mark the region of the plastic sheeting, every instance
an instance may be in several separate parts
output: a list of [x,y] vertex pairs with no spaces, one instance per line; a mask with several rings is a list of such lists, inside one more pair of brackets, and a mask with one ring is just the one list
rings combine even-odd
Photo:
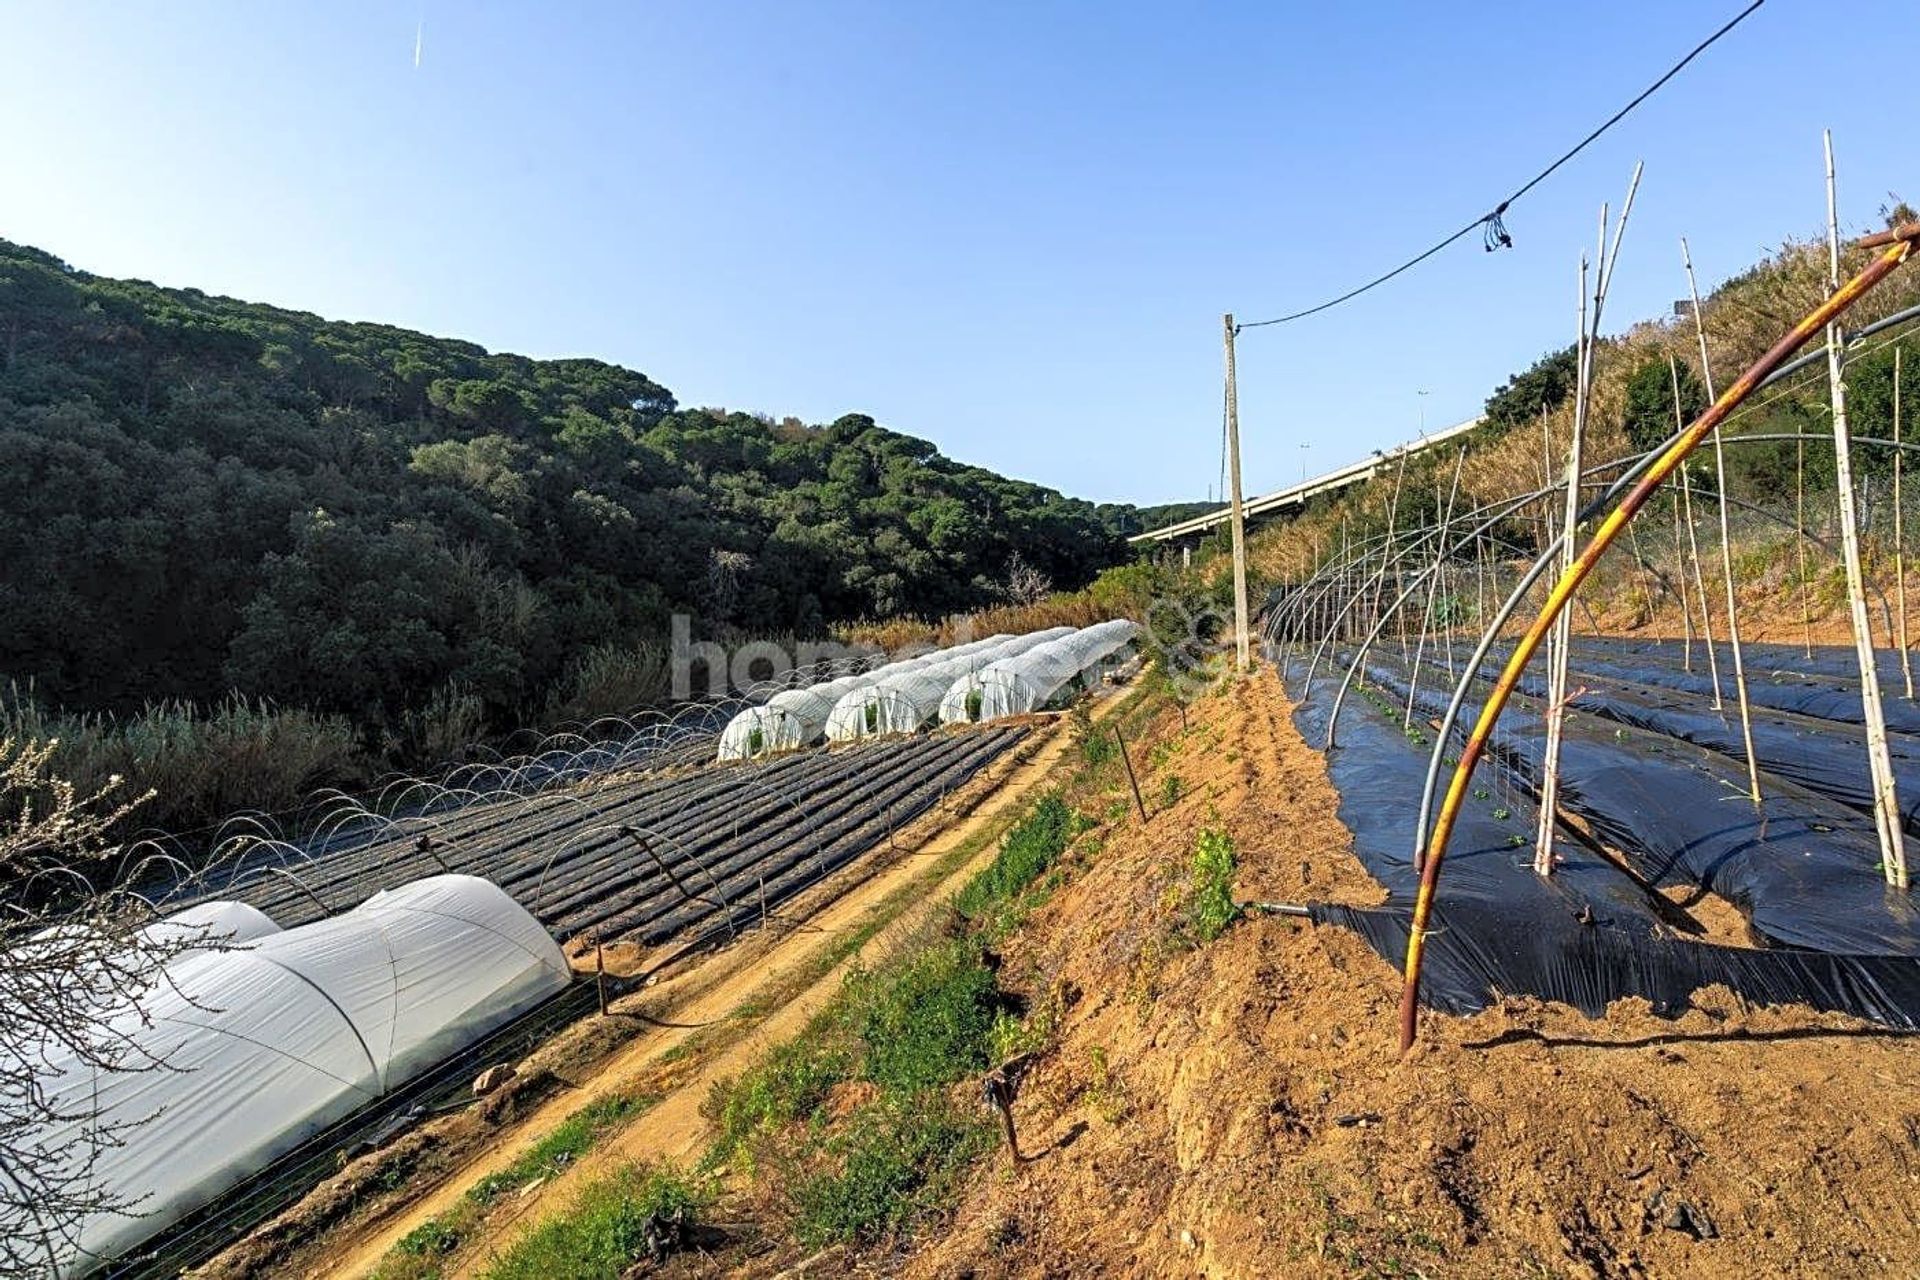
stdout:
[[[1481,901],[1455,901],[1444,914],[1445,926],[1429,933],[1422,968],[1422,1004],[1462,1016],[1488,1007],[1504,993],[1526,993],[1579,1008],[1590,1016],[1601,1017],[1612,1000],[1641,996],[1660,1017],[1683,1013],[1693,991],[1719,983],[1759,1006],[1804,1003],[1908,1030],[1920,1029],[1920,964],[1907,957],[1843,956],[1809,952],[1748,950],[1653,935],[1629,939],[1616,930],[1587,928],[1549,932],[1517,928],[1510,908]],[[1363,909],[1316,903],[1310,909],[1315,921],[1353,929],[1388,963],[1403,968],[1412,912],[1406,908]]]
[[[1843,954],[1920,955],[1920,903],[1886,889],[1871,819],[1775,774],[1761,773],[1763,800],[1756,808],[1749,796],[1745,763],[1696,744],[1572,711],[1563,718],[1559,802],[1654,884],[1710,891],[1734,904],[1765,943]],[[1502,717],[1492,746],[1531,786],[1540,774],[1545,726],[1535,705],[1517,699]],[[1374,663],[1369,673],[1404,696],[1404,674]],[[1443,706],[1444,694],[1421,695],[1429,710]]]
[[766,754],[799,749],[821,738],[835,704],[845,695],[870,686],[878,679],[981,651],[1013,638],[1005,634],[907,658],[878,668],[774,694],[766,703],[745,709],[731,719],[720,734],[716,758],[723,761],[751,758]]
[[184,947],[174,958],[202,951],[238,947],[282,930],[264,911],[245,903],[226,899],[196,904],[141,929],[143,939],[158,947]]
[[[1819,650],[1811,661],[1799,651],[1782,652],[1775,645],[1765,654],[1746,658],[1750,705],[1828,720],[1858,724],[1865,721],[1856,665],[1849,674],[1839,674],[1832,653]],[[1710,699],[1712,683],[1703,648],[1696,645],[1691,672],[1684,670],[1680,642],[1633,645],[1579,640],[1571,651],[1570,664],[1598,675],[1669,688]],[[1884,720],[1890,730],[1920,734],[1920,703],[1883,695]],[[1735,699],[1730,651],[1722,646],[1716,648],[1723,702]],[[1883,692],[1899,682],[1898,668],[1889,673],[1884,656],[1879,661]]]
[[[106,1072],[50,1046],[42,1083],[56,1112],[71,1116],[30,1136],[22,1146],[58,1161],[129,1212],[99,1212],[80,1224],[77,1240],[61,1247],[61,1275],[80,1275],[123,1253],[388,1089],[563,989],[571,976],[561,952],[535,921],[496,886],[474,877],[449,874],[383,892],[349,913],[311,925],[256,936],[237,950],[200,950],[168,965],[164,979],[113,1017],[112,1026],[151,1069]],[[15,1237],[4,1247],[30,1262],[42,1256],[35,1242]],[[224,911],[215,915],[243,926],[259,923]]]
[[[1463,807],[1454,832],[1430,930],[1421,991],[1424,1004],[1459,1014],[1485,1008],[1504,994],[1527,994],[1563,1002],[1598,1016],[1613,999],[1639,995],[1661,1013],[1679,1013],[1700,987],[1721,982],[1756,1003],[1802,1003],[1903,1028],[1920,1028],[1920,960],[1909,955],[1722,947],[1697,941],[1698,924],[1614,865],[1565,835],[1556,844],[1556,874],[1544,878],[1531,871],[1534,814],[1517,800],[1481,786]],[[1326,758],[1340,800],[1339,817],[1353,834],[1355,851],[1390,898],[1377,910],[1315,904],[1315,920],[1354,929],[1390,963],[1403,964],[1409,916],[1418,881],[1410,861],[1411,834],[1416,824],[1427,752],[1408,743],[1395,716],[1361,714],[1357,708],[1342,717],[1340,743]],[[1324,681],[1295,714],[1309,741],[1321,741],[1333,692]],[[1693,816],[1701,824],[1727,812],[1724,802]],[[1637,769],[1654,777],[1669,771],[1642,759]],[[1562,760],[1563,786],[1578,752],[1569,750]],[[1512,741],[1504,731],[1495,749],[1505,754]]]
[[847,742],[863,738],[913,732],[937,718],[942,698],[955,681],[1002,659],[1017,656],[1041,645],[1074,633],[1072,627],[1058,627],[1003,640],[973,652],[941,655],[941,660],[895,672],[879,672],[870,684],[843,695],[833,708],[825,725],[828,741]]
[[[1863,725],[1753,706],[1750,717],[1756,762],[1760,769],[1856,810],[1869,813],[1874,805]],[[1722,709],[1715,712],[1703,696],[1602,676],[1586,666],[1573,667],[1569,707],[1640,729],[1691,743],[1742,762],[1747,754],[1733,692],[1729,688]],[[1904,733],[1888,733],[1888,749],[1903,808],[1903,820],[1909,831],[1920,832],[1920,738]],[[1529,675],[1519,687],[1535,697],[1545,696],[1545,678]]]
[[983,722],[1042,709],[1068,684],[1082,678],[1131,643],[1139,630],[1132,621],[1121,618],[1084,628],[1012,657],[1001,659],[956,680],[940,701],[939,714],[942,723]]

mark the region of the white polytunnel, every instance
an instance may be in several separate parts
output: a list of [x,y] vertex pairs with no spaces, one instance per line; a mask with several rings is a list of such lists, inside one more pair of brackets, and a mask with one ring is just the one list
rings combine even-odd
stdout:
[[171,958],[179,958],[197,951],[237,947],[281,931],[280,926],[258,908],[239,901],[220,900],[200,903],[170,915],[142,929],[140,933],[146,942],[162,948],[179,948]]
[[[254,937],[235,949],[195,951],[168,964],[164,977],[111,1019],[148,1070],[104,1070],[50,1045],[41,1080],[53,1113],[73,1117],[28,1134],[23,1149],[59,1161],[119,1211],[93,1213],[58,1251],[61,1276],[79,1276],[124,1253],[324,1129],[565,988],[571,975],[562,953],[540,925],[497,886],[476,877],[446,874],[385,891],[339,917]],[[43,1257],[38,1242],[14,1239],[4,1247],[30,1263]],[[219,911],[216,916],[242,926],[259,924]]]
[[1138,630],[1133,621],[1119,619],[1077,630],[1016,655],[998,660],[957,679],[940,700],[939,716],[942,723],[983,722],[1042,709],[1064,688],[1091,672],[1132,642]]
[[945,649],[932,651],[863,672],[777,693],[765,703],[743,710],[731,719],[720,735],[717,755],[720,760],[742,759],[801,748],[821,738],[832,709],[843,695],[871,684],[880,678],[982,650],[1012,638],[1001,635]]
[[969,651],[948,650],[935,662],[894,672],[880,672],[872,682],[842,695],[829,714],[825,732],[830,742],[847,742],[867,737],[914,732],[937,717],[942,697],[955,681],[1000,659],[1014,656],[1073,632],[1073,627],[1059,627],[1015,637],[1005,637],[984,647],[962,646]]

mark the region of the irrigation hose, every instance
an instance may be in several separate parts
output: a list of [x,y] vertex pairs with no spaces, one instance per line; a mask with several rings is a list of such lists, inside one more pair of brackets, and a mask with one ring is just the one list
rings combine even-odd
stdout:
[[1420,971],[1433,901],[1452,828],[1470,787],[1472,774],[1524,669],[1575,592],[1626,525],[1681,462],[1779,366],[1904,263],[1920,234],[1920,225],[1905,227],[1894,244],[1807,315],[1733,383],[1686,431],[1680,434],[1608,516],[1551,590],[1544,605],[1514,649],[1494,685],[1461,754],[1428,842],[1410,927],[1400,1008],[1401,1053],[1408,1051],[1416,1039]]

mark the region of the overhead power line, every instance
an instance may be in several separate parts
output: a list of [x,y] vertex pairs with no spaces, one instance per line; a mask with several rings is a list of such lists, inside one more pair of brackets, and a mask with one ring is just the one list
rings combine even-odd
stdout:
[[1682,71],[1690,63],[1759,9],[1766,0],[1754,0],[1742,11],[1691,50],[1650,85],[1552,163],[1524,183],[1488,213],[1469,222],[1417,255],[1351,290],[1309,308],[1269,319],[1242,323],[1240,329],[1277,325],[1299,320],[1343,304],[1391,280],[1460,240],[1476,229],[1483,229],[1483,244],[1488,251],[1512,246],[1502,218],[1509,207],[1610,129]]

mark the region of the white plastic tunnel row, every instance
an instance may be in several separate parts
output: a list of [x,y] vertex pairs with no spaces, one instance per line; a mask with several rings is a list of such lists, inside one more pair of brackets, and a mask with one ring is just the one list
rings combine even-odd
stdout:
[[765,703],[742,711],[729,722],[719,738],[718,759],[735,760],[802,748],[826,738],[836,742],[914,732],[933,723],[982,723],[1043,708],[1071,687],[1075,688],[1133,641],[1138,628],[1123,618],[1080,629],[1060,627],[1020,636],[1000,635],[890,663],[873,670],[775,694]]
[[25,1136],[13,1158],[61,1171],[78,1182],[100,1207],[75,1223],[1,1223],[7,1257],[21,1269],[75,1278],[117,1259],[322,1131],[566,988],[571,974],[561,952],[540,925],[498,887],[478,877],[445,874],[384,891],[342,915],[284,931],[257,909],[233,902],[200,904],[156,927],[194,930],[195,945],[169,958],[163,972],[110,1014],[109,1032],[127,1046],[111,1070],[50,1041],[33,1066],[49,1120]]

